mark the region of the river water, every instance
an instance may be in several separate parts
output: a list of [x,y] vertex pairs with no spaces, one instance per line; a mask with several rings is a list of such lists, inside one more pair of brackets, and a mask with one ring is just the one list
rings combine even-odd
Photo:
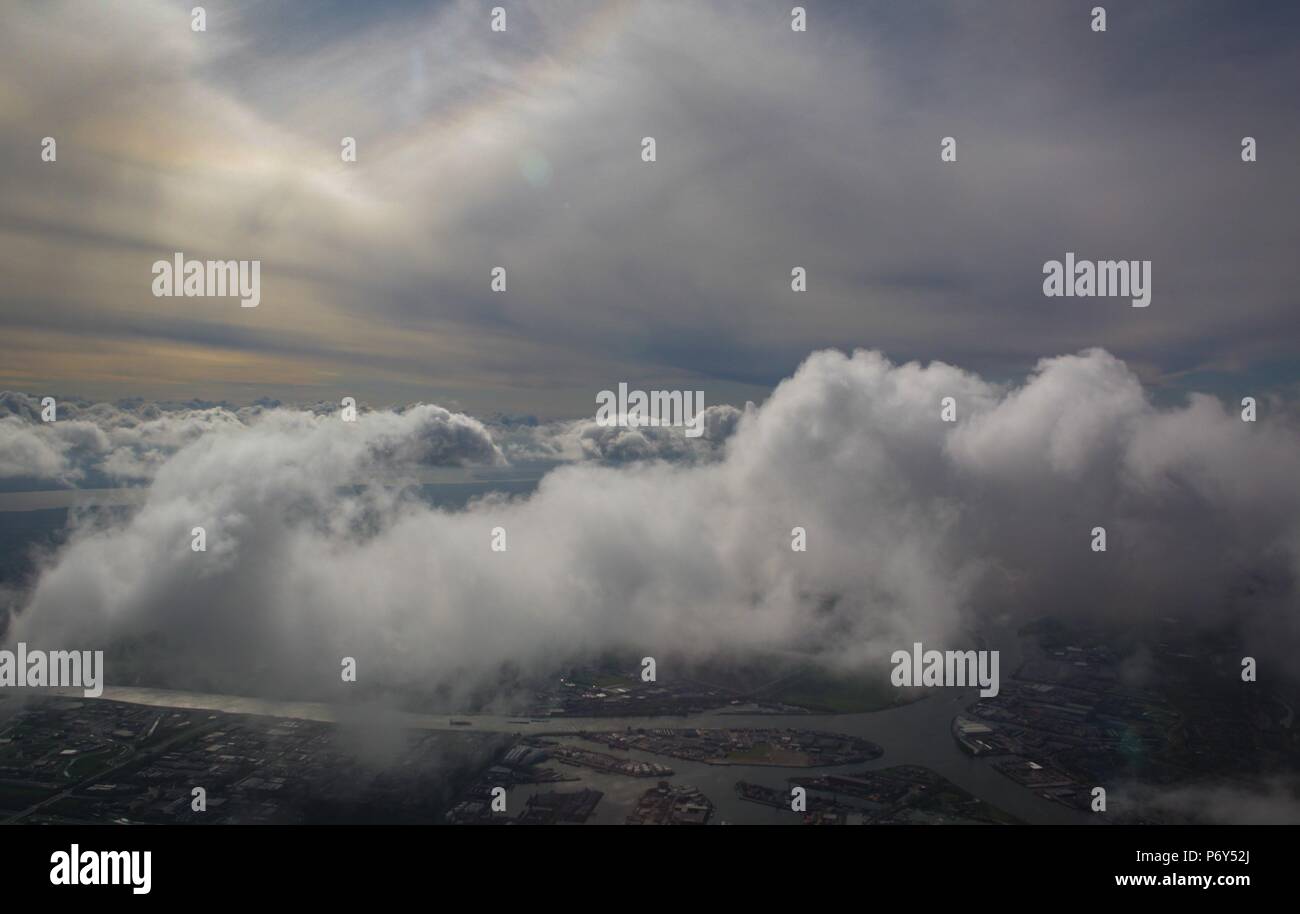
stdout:
[[[909,764],[931,768],[974,795],[1024,821],[1034,823],[1090,823],[1089,816],[1042,798],[998,773],[987,761],[966,755],[951,735],[952,717],[979,699],[976,688],[936,690],[922,700],[880,711],[855,714],[774,714],[734,707],[681,717],[591,718],[553,718],[522,724],[519,716],[460,714],[454,719],[472,722],[472,730],[543,735],[573,734],[579,730],[618,730],[649,727],[791,728],[837,732],[863,737],[884,748],[884,755],[871,762],[838,767],[801,768],[743,765],[713,765],[631,751],[631,757],[669,765],[677,772],[671,780],[699,787],[715,805],[715,821],[734,823],[792,823],[790,812],[740,800],[734,793],[734,782],[743,779],[787,791],[786,778],[834,770],[862,770]],[[131,703],[327,721],[349,718],[348,710],[320,703],[283,701],[146,688],[106,687],[101,698]],[[529,794],[554,789],[594,788],[605,792],[591,822],[621,822],[640,794],[656,780],[621,777],[569,766],[557,768],[579,780],[557,785],[523,785],[512,789],[509,808],[517,810]],[[1001,669],[1007,676],[1018,667],[1025,652],[1038,649],[1024,639],[1003,631],[989,647],[1000,650]],[[414,729],[468,731],[470,727],[452,727],[449,716],[392,712],[393,723]],[[616,751],[566,736],[564,740],[612,754]]]

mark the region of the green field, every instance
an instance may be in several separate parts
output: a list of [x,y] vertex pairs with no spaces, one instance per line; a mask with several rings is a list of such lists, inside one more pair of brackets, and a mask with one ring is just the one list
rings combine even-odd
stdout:
[[801,707],[814,711],[837,713],[858,713],[879,710],[894,706],[904,693],[890,685],[887,678],[836,674],[814,669],[808,669],[777,683],[770,689],[760,693],[761,698]]

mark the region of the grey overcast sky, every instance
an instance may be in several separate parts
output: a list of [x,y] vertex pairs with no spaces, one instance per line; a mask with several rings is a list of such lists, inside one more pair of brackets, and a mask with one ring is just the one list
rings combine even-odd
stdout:
[[[995,378],[1023,376],[1039,358],[1104,346],[1158,390],[1295,387],[1300,376],[1296,233],[1300,8],[1293,4],[1194,0],[1107,3],[1107,32],[1091,30],[1090,1],[807,3],[808,31],[790,30],[790,2],[678,3],[508,2],[505,33],[490,30],[491,3],[206,3],[206,32],[191,31],[190,1],[5,3],[0,26],[0,389],[107,398],[334,400],[349,394],[377,404],[417,400],[551,416],[590,413],[593,392],[621,382],[704,388],[708,402],[757,400],[817,348],[876,347],[896,360],[944,360]],[[1123,299],[1046,299],[1041,292],[1043,262],[1072,251],[1084,258],[1152,261],[1152,305],[1138,310]],[[196,258],[261,260],[261,306],[244,310],[234,298],[154,298],[150,265],[179,251]],[[808,269],[808,292],[790,291],[791,267]],[[1241,162],[1242,136],[1258,139],[1258,162]],[[489,290],[492,267],[508,269],[507,292]],[[943,136],[956,138],[957,162],[939,161]],[[342,137],[356,137],[358,161],[341,161]],[[656,138],[657,162],[640,160],[643,136]],[[57,161],[40,160],[45,136],[57,139]]]

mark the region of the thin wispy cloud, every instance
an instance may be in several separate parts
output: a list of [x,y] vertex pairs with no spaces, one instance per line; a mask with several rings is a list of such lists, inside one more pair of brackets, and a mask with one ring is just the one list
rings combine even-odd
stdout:
[[[1277,39],[1296,14],[1278,6],[1229,17],[1220,3],[1143,4],[1103,38],[1071,25],[1069,5],[809,4],[810,31],[792,33],[782,4],[571,3],[511,4],[509,32],[491,33],[481,4],[210,4],[208,31],[192,33],[184,4],[147,2],[116,6],[48,2],[11,7],[0,42],[0,154],[14,164],[0,175],[4,337],[0,385],[33,393],[251,400],[268,393],[305,403],[350,394],[385,403],[432,399],[477,409],[581,416],[592,392],[619,378],[714,384],[713,402],[758,399],[815,347],[873,345],[902,357],[942,357],[1005,377],[1026,373],[1037,358],[1103,344],[1151,381],[1187,385],[1189,372],[1293,383],[1297,344],[1290,150],[1297,142],[1287,47]],[[1155,300],[1147,310],[1043,300],[1039,265],[1068,251],[1152,260]],[[263,261],[264,304],[243,312],[224,299],[154,299],[149,264],[174,253]],[[1259,136],[1260,161],[1244,169],[1237,156],[1242,135]],[[959,164],[939,167],[941,137],[958,139]],[[1167,43],[1169,31],[1214,33],[1216,41]],[[790,293],[790,268],[808,269],[808,292]],[[510,291],[493,294],[488,272],[506,266]],[[40,162],[42,137],[58,138],[58,163]],[[639,141],[656,137],[659,160],[641,163]],[[340,161],[340,141],[356,138],[358,162]]]

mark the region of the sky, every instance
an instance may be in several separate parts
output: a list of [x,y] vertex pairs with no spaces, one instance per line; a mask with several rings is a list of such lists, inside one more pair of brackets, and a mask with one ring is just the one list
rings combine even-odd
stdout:
[[[790,3],[508,2],[506,31],[491,31],[491,3],[206,3],[206,31],[191,30],[190,1],[11,3],[0,14],[0,390],[80,398],[312,403],[352,396],[375,407],[426,401],[475,414],[516,413],[551,418],[590,416],[596,392],[618,384],[703,390],[707,404],[761,402],[815,350],[873,348],[896,362],[941,360],[1000,382],[1022,382],[1040,360],[1101,348],[1124,362],[1154,396],[1177,402],[1193,389],[1226,397],[1295,391],[1300,379],[1296,241],[1296,7],[1286,4],[1189,1],[1108,4],[1107,32],[1090,30],[1090,2],[809,2],[807,32],[790,30]],[[1043,262],[1065,255],[1152,261],[1152,305],[1133,309],[1125,299],[1045,299],[1041,290]],[[193,258],[261,260],[261,305],[242,309],[234,298],[154,297],[151,265],[180,251]],[[1257,138],[1258,161],[1241,161],[1241,137]],[[807,269],[807,292],[790,290],[792,267]],[[490,290],[492,267],[507,268],[507,291]],[[956,139],[957,161],[940,161],[940,140]],[[357,161],[341,160],[341,138],[356,138]],[[641,161],[644,136],[656,138],[656,162]],[[40,157],[45,136],[57,140],[56,162]]]

